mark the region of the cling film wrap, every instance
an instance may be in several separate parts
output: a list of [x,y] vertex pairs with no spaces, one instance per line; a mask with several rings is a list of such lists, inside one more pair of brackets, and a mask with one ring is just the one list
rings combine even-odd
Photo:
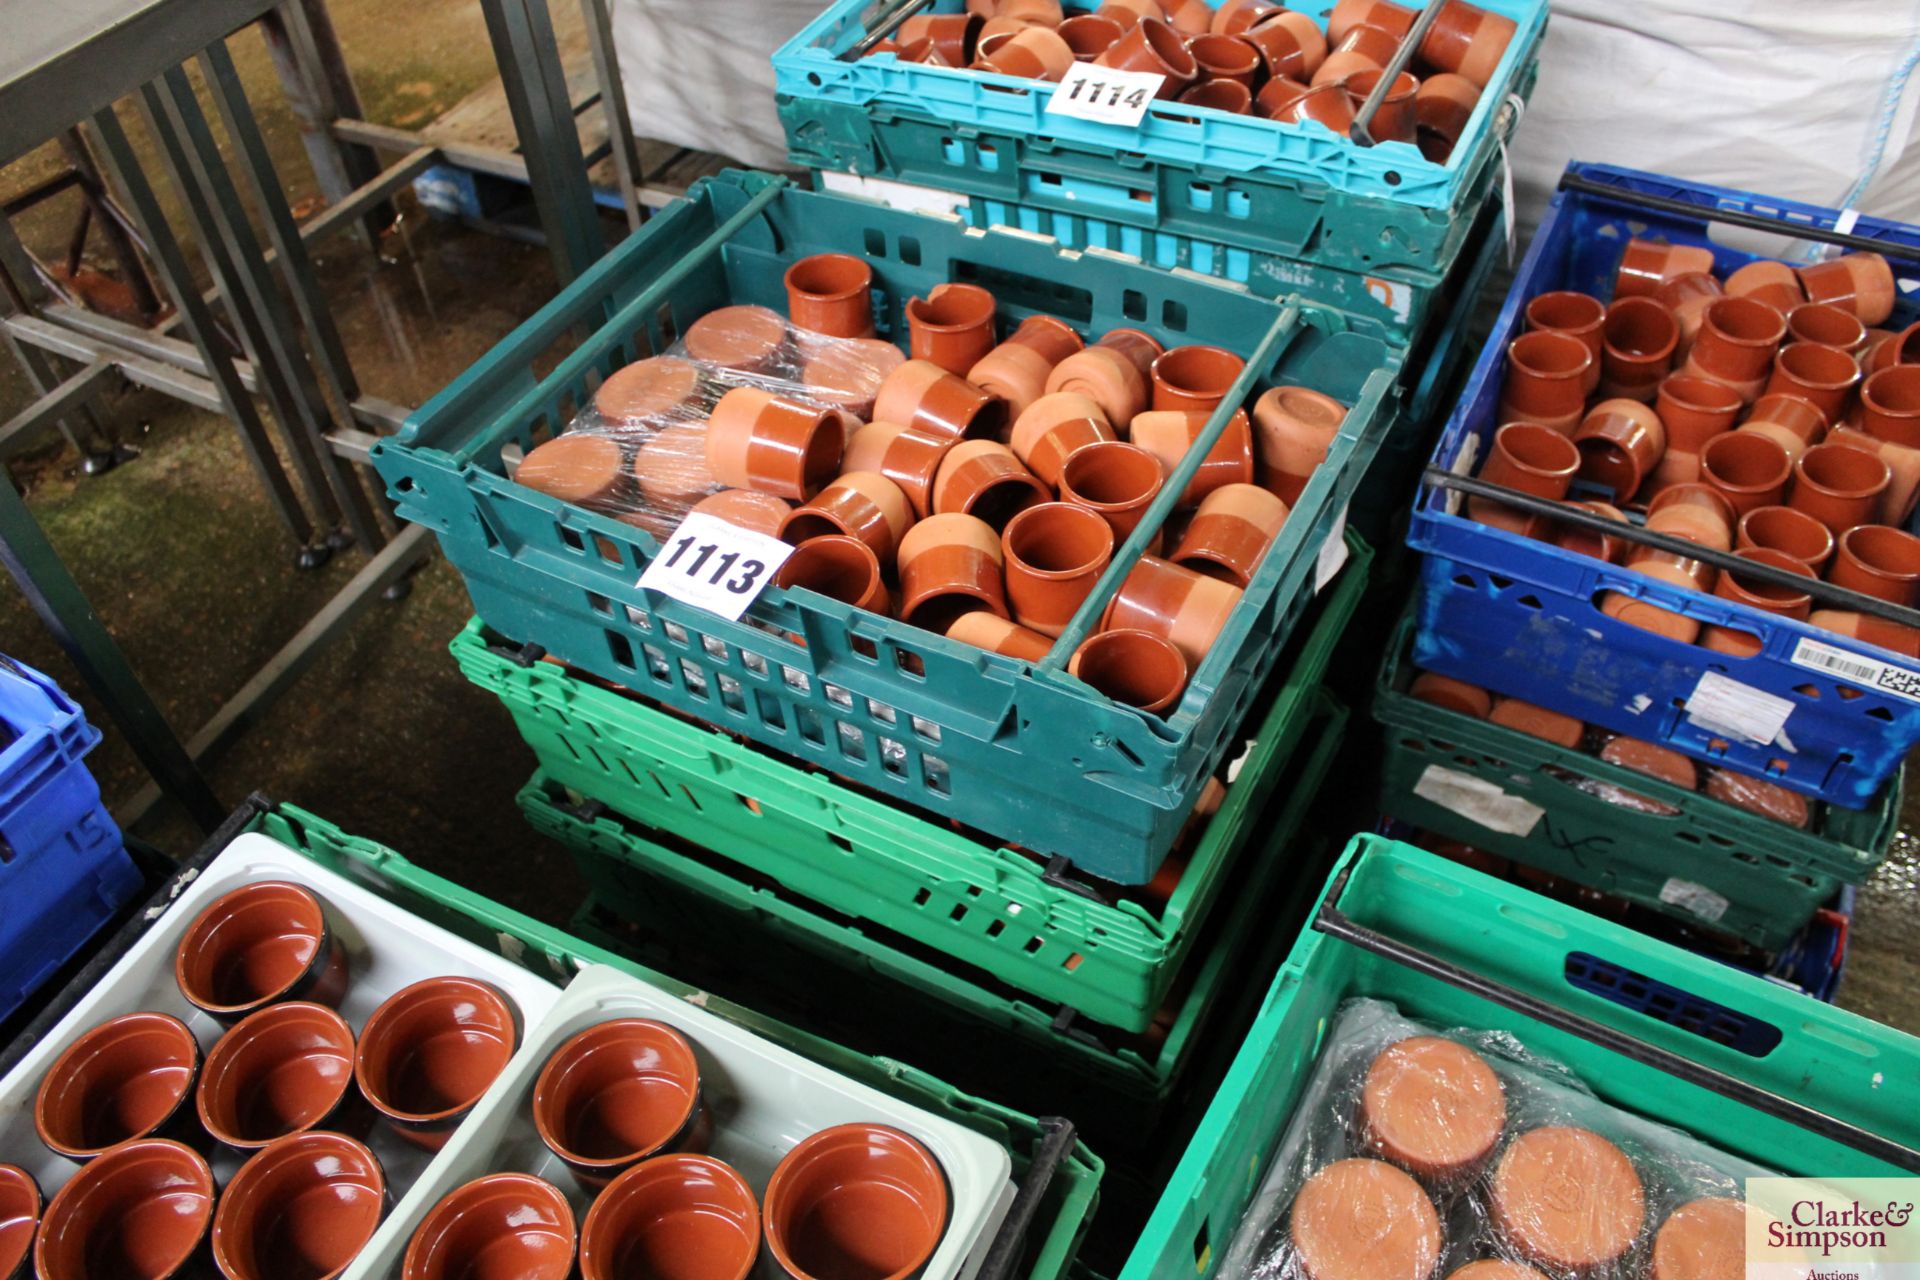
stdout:
[[1563,1065],[1535,1054],[1511,1033],[1429,1027],[1404,1017],[1392,1004],[1363,998],[1343,1004],[1271,1166],[1223,1258],[1219,1274],[1231,1280],[1684,1280],[1740,1274],[1745,1226],[1743,1181],[1768,1171],[1598,1099]]

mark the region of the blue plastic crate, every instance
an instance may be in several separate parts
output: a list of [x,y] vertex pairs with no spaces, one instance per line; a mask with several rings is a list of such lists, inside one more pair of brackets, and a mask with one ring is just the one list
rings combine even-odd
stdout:
[[16,1007],[69,958],[141,888],[142,877],[125,850],[119,830],[102,805],[99,790],[82,759],[101,738],[79,709],[47,676],[0,655],[0,1019]]
[[[1801,623],[1679,588],[1465,518],[1458,493],[1429,484],[1417,499],[1407,541],[1427,556],[1421,571],[1413,665],[1480,685],[1852,808],[1866,808],[1920,738],[1920,700],[1793,661],[1803,638],[1859,654],[1920,678],[1912,660]],[[1542,223],[1431,462],[1444,470],[1468,470],[1487,452],[1510,339],[1520,331],[1525,302],[1541,292],[1573,288],[1608,298],[1621,250],[1630,235],[1712,247],[1722,274],[1758,256],[1726,243],[1726,220],[1763,221],[1787,238],[1835,227],[1841,212],[1607,166],[1574,164]],[[1709,672],[1793,704],[1779,739],[1762,744],[1691,722],[1686,703]],[[1733,658],[1617,622],[1595,603],[1614,590],[1711,623],[1757,635],[1763,647],[1754,657]],[[1887,247],[1901,293],[1892,325],[1905,326],[1920,314],[1920,228],[1862,216],[1851,234]]]

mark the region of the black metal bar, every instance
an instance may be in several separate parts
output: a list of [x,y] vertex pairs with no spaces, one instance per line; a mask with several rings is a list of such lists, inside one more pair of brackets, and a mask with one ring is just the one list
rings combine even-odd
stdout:
[[1348,134],[1356,144],[1369,147],[1377,144],[1371,133],[1371,124],[1398,76],[1406,68],[1440,12],[1449,0],[1426,0],[1405,38],[1400,41],[1388,63],[1382,70],[1380,78],[1357,112]]
[[1570,172],[1562,175],[1558,188],[1605,198],[1626,205],[1684,215],[1704,221],[1721,223],[1798,239],[1811,240],[1860,251],[1867,251],[1920,263],[1920,249],[1800,222],[1783,221],[1756,214],[1701,205],[1680,199],[1626,190]]
[[1313,922],[1314,929],[1565,1033],[1570,1034],[1676,1078],[1896,1166],[1920,1173],[1920,1153],[1885,1137],[1605,1025],[1498,982],[1353,921],[1336,907],[1352,869],[1349,865],[1328,889]]
[[1046,1195],[1059,1169],[1077,1145],[1077,1132],[1071,1121],[1061,1117],[1038,1117],[1043,1134],[1031,1156],[1028,1169],[1017,1190],[1013,1201],[976,1273],[976,1280],[1007,1280],[1024,1270],[1020,1266],[1026,1253],[1028,1238]]
[[71,188],[80,187],[82,180],[80,175],[70,168],[56,173],[5,199],[4,203],[0,203],[0,213],[8,217],[13,217]]
[[38,430],[67,414],[93,396],[114,371],[110,363],[96,360],[42,395],[19,413],[0,424],[0,462],[18,449]]
[[1626,522],[1615,521],[1574,507],[1473,478],[1457,475],[1437,465],[1430,465],[1423,476],[1426,483],[1495,501],[1533,515],[1544,517],[1585,531],[1611,536],[1702,563],[1774,586],[1804,592],[1820,602],[1910,627],[1920,628],[1920,612],[1814,578],[1807,577]]
[[865,36],[835,59],[841,61],[853,61],[865,56],[874,46],[889,38],[907,19],[928,6],[931,0],[898,0],[894,6],[882,14]]

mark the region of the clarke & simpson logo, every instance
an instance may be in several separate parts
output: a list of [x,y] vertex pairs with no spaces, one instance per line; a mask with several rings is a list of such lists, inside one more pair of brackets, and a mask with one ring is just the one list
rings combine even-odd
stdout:
[[1920,1221],[1916,1221],[1916,1205],[1920,1203],[1920,1179],[1882,1178],[1755,1178],[1747,1181],[1746,1280],[1920,1280]]

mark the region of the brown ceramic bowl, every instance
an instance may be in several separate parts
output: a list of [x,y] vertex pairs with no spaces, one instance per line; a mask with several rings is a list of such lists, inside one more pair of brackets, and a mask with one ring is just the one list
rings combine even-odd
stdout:
[[332,1280],[345,1270],[374,1235],[386,1206],[387,1186],[382,1166],[372,1152],[361,1143],[335,1132],[315,1131],[284,1137],[251,1156],[222,1191],[212,1224],[213,1258],[227,1280]]
[[449,976],[425,979],[401,990],[380,1005],[362,1026],[353,1073],[358,1087],[382,1120],[402,1138],[431,1151],[443,1145],[511,1058],[518,1035],[513,1005],[490,985],[471,978]]
[[712,1125],[701,1098],[699,1063],[687,1038],[669,1025],[648,1019],[626,1018],[599,1023],[568,1038],[548,1059],[536,1081],[531,1108],[541,1138],[587,1188],[603,1187],[622,1171],[660,1153],[703,1150]]
[[567,1280],[573,1269],[576,1238],[575,1217],[567,1199],[557,1188],[537,1177],[516,1173],[494,1173],[471,1181],[449,1193],[430,1209],[411,1238],[402,1263],[402,1280]]
[[0,1164],[0,1280],[21,1280],[30,1273],[34,1239],[38,1229],[43,1207],[42,1194],[35,1179],[23,1169],[13,1165]]
[[1008,523],[1002,537],[1007,594],[1016,622],[1043,635],[1056,638],[1068,625],[1110,561],[1116,544],[1113,529],[1099,512],[1073,503],[1051,502],[1027,508]]
[[947,1182],[938,1162],[922,1144],[899,1130],[874,1124],[846,1124],[823,1130],[801,1141],[781,1161],[770,1178],[763,1201],[763,1232],[771,1261],[788,1280],[907,1280],[932,1257],[946,1228],[949,1205]]
[[1169,639],[1140,630],[1098,631],[1082,642],[1069,661],[1069,672],[1116,702],[1150,714],[1163,714],[1175,704],[1189,677],[1185,659]]
[[323,902],[305,887],[285,881],[261,881],[230,891],[206,907],[188,928],[176,950],[174,965],[176,984],[189,1003],[228,1023],[279,1000],[304,1000],[336,1006],[345,990],[347,971],[345,956],[327,921]]
[[799,259],[786,270],[784,281],[789,302],[789,316],[797,328],[844,339],[868,338],[873,332],[871,294],[873,274],[867,260],[847,254],[823,253]]
[[240,1150],[255,1150],[288,1135],[324,1126],[343,1107],[352,1091],[355,1044],[351,1029],[341,1016],[327,1007],[302,1001],[268,1007],[240,1022],[208,1051],[196,1092],[196,1106],[202,1127],[219,1141]]
[[188,1271],[202,1254],[215,1206],[215,1183],[206,1161],[188,1147],[171,1140],[147,1138],[123,1143],[84,1166],[47,1204],[33,1255],[39,1280],[97,1280],[101,1277],[131,1277],[137,1280],[169,1280]]
[[580,1267],[582,1280],[620,1280],[640,1276],[666,1280],[746,1280],[759,1254],[761,1227],[760,1210],[751,1188],[734,1168],[710,1157],[684,1154],[655,1157],[627,1170],[611,1182],[590,1207],[580,1231]]
[[200,1048],[191,1031],[179,1020],[161,1013],[139,1012],[111,1019],[91,1028],[56,1058],[39,1085],[34,1102],[34,1126],[43,1145],[68,1158],[86,1162],[119,1143],[151,1136],[190,1110],[188,1103],[201,1062]]

